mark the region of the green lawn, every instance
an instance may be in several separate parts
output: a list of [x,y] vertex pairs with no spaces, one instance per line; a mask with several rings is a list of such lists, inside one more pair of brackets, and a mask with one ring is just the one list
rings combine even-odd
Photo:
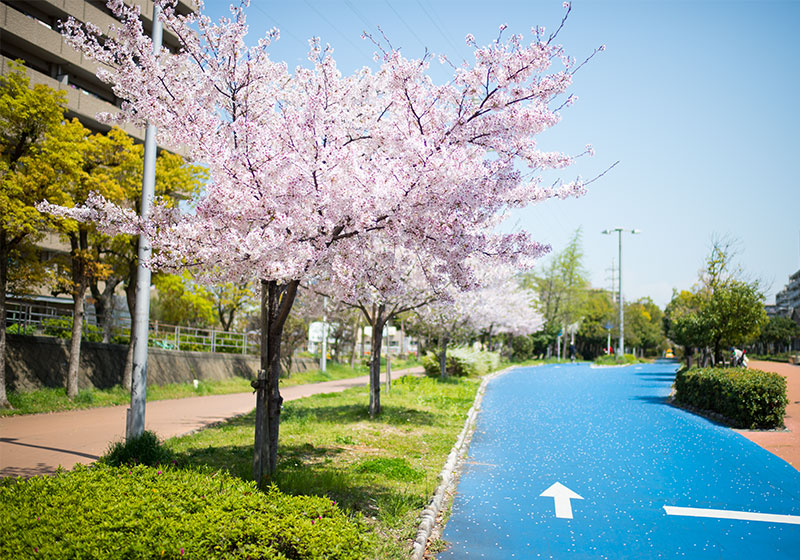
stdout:
[[[130,393],[119,385],[109,389],[88,389],[80,390],[78,396],[73,400],[68,399],[64,388],[45,388],[27,392],[9,391],[8,396],[9,400],[14,408],[10,410],[0,409],[0,416],[42,413],[108,406],[125,405],[130,402]],[[179,383],[159,386],[153,385],[147,386],[147,401],[183,398],[197,396],[252,392],[249,379],[237,377],[218,381],[200,381],[196,389],[192,383]],[[313,370],[297,373],[280,381],[281,386],[289,386],[356,377],[368,374],[368,369],[362,365],[352,368],[345,364],[329,363],[324,374],[318,370]],[[413,361],[394,361],[393,372],[419,365]]]
[[[369,558],[385,560],[406,559],[416,533],[419,514],[429,501],[438,482],[438,475],[472,405],[480,381],[473,379],[439,381],[427,378],[406,377],[396,380],[390,392],[381,392],[383,413],[372,421],[368,415],[368,390],[364,387],[351,389],[341,393],[319,395],[285,403],[281,419],[278,470],[273,482],[287,494],[327,496],[350,514],[363,519],[377,535]],[[168,441],[167,445],[178,454],[179,464],[204,465],[225,470],[244,479],[251,478],[254,429],[253,413],[232,420],[217,427]]]

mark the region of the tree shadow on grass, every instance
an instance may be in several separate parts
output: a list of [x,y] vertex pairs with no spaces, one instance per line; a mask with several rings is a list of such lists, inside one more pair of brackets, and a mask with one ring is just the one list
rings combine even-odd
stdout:
[[434,420],[434,415],[428,412],[412,408],[392,405],[383,405],[381,412],[376,418],[370,420],[368,406],[361,404],[338,405],[334,406],[293,407],[290,402],[281,413],[281,422],[320,422],[331,423],[339,425],[369,421],[377,424],[402,425],[414,424],[419,425],[430,425]]
[[[416,493],[405,484],[387,484],[380,476],[356,473],[353,467],[331,465],[329,460],[342,453],[344,449],[333,447],[316,447],[309,444],[294,445],[284,445],[279,448],[278,470],[270,481],[286,494],[324,496],[336,502],[343,510],[362,513],[367,517],[378,516],[390,521],[411,511],[421,510],[425,505],[427,492]],[[176,454],[178,468],[208,467],[227,471],[232,475],[245,480],[252,480],[252,468],[253,448],[249,444],[192,448]]]
[[408,484],[386,484],[380,476],[357,474],[353,468],[342,468],[319,464],[305,465],[293,463],[289,460],[281,460],[276,473],[272,480],[283,493],[294,495],[313,495],[326,497],[336,502],[343,510],[361,513],[368,517],[379,517],[390,522],[410,511],[417,512],[424,508],[427,497],[427,492],[414,493]]

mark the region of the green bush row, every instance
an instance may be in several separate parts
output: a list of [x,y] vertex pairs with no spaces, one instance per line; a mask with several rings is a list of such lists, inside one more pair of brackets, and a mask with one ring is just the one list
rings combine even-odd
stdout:
[[594,363],[600,365],[632,364],[637,363],[641,361],[632,354],[626,354],[621,357],[615,354],[605,355],[595,358]]
[[[52,336],[69,340],[72,336],[72,330],[73,322],[71,317],[65,316],[51,319],[46,319],[42,321],[43,334],[47,336]],[[90,342],[101,342],[103,338],[102,331],[95,325],[84,323],[82,333],[82,338]]]
[[321,497],[289,496],[272,487],[263,493],[254,484],[211,469],[179,469],[172,467],[80,465],[73,471],[27,479],[0,478],[0,558],[27,558],[34,557],[68,559],[147,558],[246,559],[359,559],[364,557],[368,542],[365,528],[362,523],[347,516],[329,499]]
[[35,334],[37,328],[33,325],[28,325],[23,327],[20,323],[14,323],[6,327],[6,334],[23,335],[30,336]]
[[[446,371],[448,376],[459,377],[478,376],[483,375],[498,368],[500,361],[499,353],[488,352],[462,347],[456,347],[447,351],[446,362]],[[431,377],[440,377],[439,355],[429,352],[422,359],[422,364],[426,374]]]
[[780,428],[783,424],[786,406],[788,402],[785,378],[776,373],[742,368],[693,368],[679,371],[676,376],[675,385],[675,400],[679,403],[721,414],[739,428],[759,429]]

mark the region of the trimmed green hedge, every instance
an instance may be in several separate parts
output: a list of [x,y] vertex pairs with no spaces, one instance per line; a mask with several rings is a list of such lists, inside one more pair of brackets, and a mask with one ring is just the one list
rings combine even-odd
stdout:
[[273,487],[263,493],[254,484],[210,469],[181,470],[170,467],[114,467],[77,465],[74,471],[27,479],[0,478],[0,558],[108,559],[113,558],[277,559],[333,559],[354,560],[364,558],[368,538],[363,524],[346,516],[330,499],[320,497],[286,496]]
[[[498,368],[500,361],[500,354],[461,347],[457,347],[447,351],[446,364],[446,371],[448,376],[463,377],[484,375]],[[422,359],[422,364],[426,374],[430,377],[440,377],[439,355],[428,353]]]
[[721,414],[739,428],[759,429],[782,428],[786,406],[788,402],[785,378],[776,373],[743,368],[693,368],[679,371],[676,375],[675,386],[675,400],[679,403]]

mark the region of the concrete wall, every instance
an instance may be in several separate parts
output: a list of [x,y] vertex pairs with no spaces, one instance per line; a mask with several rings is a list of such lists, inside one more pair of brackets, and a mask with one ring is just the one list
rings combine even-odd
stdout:
[[[50,337],[7,335],[6,383],[9,390],[26,391],[44,387],[65,387],[69,355],[69,341]],[[193,379],[206,380],[219,380],[234,377],[255,378],[259,367],[259,357],[216,353],[179,351],[149,348],[147,380],[149,385],[189,382]],[[81,349],[81,365],[79,377],[79,388],[107,388],[120,384],[127,351],[127,345],[94,343],[83,341]],[[294,359],[293,371],[304,371],[316,367],[314,360]]]

